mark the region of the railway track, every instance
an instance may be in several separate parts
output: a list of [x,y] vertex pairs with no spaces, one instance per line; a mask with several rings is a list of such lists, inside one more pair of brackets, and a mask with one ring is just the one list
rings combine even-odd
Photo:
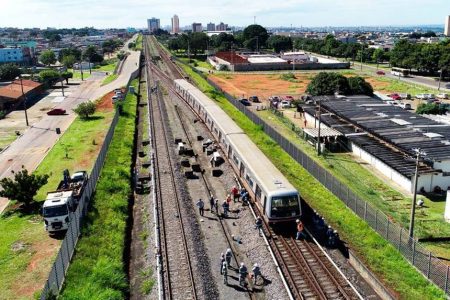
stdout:
[[[309,241],[302,241],[276,234],[269,225],[265,223],[264,230],[280,267],[289,286],[292,296],[296,299],[362,299],[345,277],[340,273],[327,257],[319,246]],[[164,63],[170,71],[169,72],[161,70],[156,64],[149,66],[166,84],[170,91],[183,100],[185,100],[173,89],[173,75],[176,74],[175,78],[184,78],[183,74],[174,64],[164,49],[163,50],[154,39],[155,46],[158,50]],[[208,183],[204,179],[206,187]]]
[[[163,265],[163,271],[164,299],[197,299],[197,294],[195,284],[186,237],[180,205],[181,198],[179,194],[174,174],[173,163],[171,157],[169,142],[167,139],[167,129],[161,92],[158,88],[155,93],[151,94],[151,88],[156,82],[152,84],[148,82],[148,89],[150,112],[150,124],[155,156],[156,184],[155,188],[159,215],[161,248],[159,253],[162,257]],[[151,69],[147,67],[147,80],[150,81],[153,76]]]

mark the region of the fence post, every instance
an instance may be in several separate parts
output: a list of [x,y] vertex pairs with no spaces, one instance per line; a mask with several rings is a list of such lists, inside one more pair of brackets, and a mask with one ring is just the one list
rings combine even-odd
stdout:
[[348,201],[350,193],[349,187],[347,186],[346,185],[347,189],[346,195],[347,201]]
[[450,266],[447,266],[446,277],[445,281],[445,285],[444,292],[447,293],[448,287],[449,274]]
[[367,216],[367,203],[365,200],[364,205],[364,219],[366,222]]
[[400,251],[400,247],[402,240],[402,233],[403,229],[404,228],[400,227],[400,233],[398,246],[398,250]]
[[387,219],[386,234],[386,240],[389,240],[389,223],[390,223],[389,219]]
[[60,289],[58,277],[58,274],[56,266],[56,260],[54,264],[53,265],[53,267],[55,272],[56,284],[59,292]]
[[431,256],[431,252],[429,252],[429,258],[428,265],[427,274],[427,278],[430,278],[431,266],[431,261],[432,257]]
[[415,265],[415,243],[413,239],[411,237],[410,240],[411,240],[413,244],[413,248],[412,251],[413,249],[412,253],[413,251],[412,256],[412,264]]
[[378,229],[377,228],[378,224],[377,213],[378,215],[378,211],[376,208],[375,213],[375,228],[376,232]]

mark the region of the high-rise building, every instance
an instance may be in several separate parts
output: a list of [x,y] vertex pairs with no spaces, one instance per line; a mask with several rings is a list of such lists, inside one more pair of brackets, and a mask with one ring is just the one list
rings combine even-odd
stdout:
[[216,31],[226,31],[228,26],[228,25],[223,23],[222,21],[221,23],[216,26]]
[[444,29],[444,33],[446,36],[450,36],[450,15],[446,17],[445,27]]
[[202,32],[203,28],[202,29],[202,24],[200,23],[193,23],[192,26],[192,32]]
[[215,24],[213,23],[208,23],[207,26],[207,31],[215,31]]
[[152,18],[147,20],[148,30],[151,33],[155,32],[156,30],[160,28],[160,19],[154,18],[154,17]]
[[179,17],[176,15],[174,15],[171,20],[172,22],[172,33],[178,33],[180,32],[179,23]]

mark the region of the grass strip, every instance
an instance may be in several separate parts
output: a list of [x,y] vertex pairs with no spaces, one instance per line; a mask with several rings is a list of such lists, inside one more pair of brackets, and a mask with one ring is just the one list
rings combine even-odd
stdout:
[[283,150],[279,145],[263,132],[262,128],[256,125],[226,99],[223,94],[217,91],[202,77],[186,65],[181,65],[185,72],[196,82],[198,87],[211,98],[237,123],[274,164],[300,192],[307,202],[315,209],[334,227],[339,230],[341,236],[366,264],[374,272],[393,290],[398,293],[400,299],[445,299],[445,293],[425,278],[390,244],[369,227],[370,226],[354,214],[335,196],[322,185]]
[[[64,288],[61,293],[62,299],[124,299],[128,289],[128,285],[123,258],[125,243],[126,220],[128,216],[128,200],[132,192],[130,184],[131,176],[130,167],[132,163],[137,97],[133,94],[128,94],[125,99],[123,107],[124,114],[120,117],[111,143],[105,161],[91,206],[90,212],[88,214],[81,238],[77,246],[76,252],[68,271]],[[137,87],[138,81],[133,79],[132,85]]]
[[117,79],[119,75],[117,74],[111,74],[104,78],[104,79],[101,85],[102,86],[106,85],[112,82]]
[[135,49],[137,51],[142,51],[143,49],[143,35],[141,34],[139,34],[136,40],[136,44]]

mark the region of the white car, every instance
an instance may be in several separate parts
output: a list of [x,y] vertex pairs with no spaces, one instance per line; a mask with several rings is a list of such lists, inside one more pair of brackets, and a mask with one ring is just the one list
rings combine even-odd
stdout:
[[412,109],[411,105],[408,103],[401,102],[400,104],[399,102],[399,107],[401,107],[403,109],[408,110]]
[[436,97],[442,99],[449,99],[449,95],[446,93],[440,93],[442,94],[437,94]]
[[291,106],[291,102],[289,101],[283,100],[285,101],[281,101],[280,106],[281,104],[281,108],[290,108]]

